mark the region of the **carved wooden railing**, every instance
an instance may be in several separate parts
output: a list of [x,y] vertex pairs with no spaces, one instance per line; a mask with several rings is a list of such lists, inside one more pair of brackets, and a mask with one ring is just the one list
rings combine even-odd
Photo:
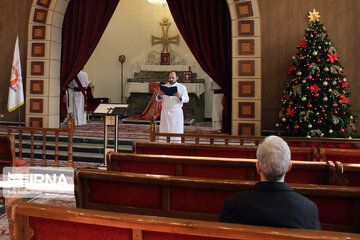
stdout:
[[[160,139],[164,140],[167,142],[171,142],[171,138],[178,137],[182,143],[191,143],[218,144],[223,144],[227,145],[231,144],[238,145],[246,145],[250,144],[254,145],[258,145],[264,140],[265,136],[243,136],[224,134],[214,134],[192,133],[177,134],[175,133],[162,133],[156,132],[156,125],[155,120],[152,119],[150,123],[150,141],[154,142]],[[360,148],[360,138],[349,139],[343,138],[315,138],[293,137],[282,137],[289,145],[308,146],[326,147],[328,144],[335,148],[340,148],[344,145],[346,145],[346,148]]]
[[5,130],[8,135],[13,134],[18,135],[18,158],[23,159],[23,136],[29,134],[30,136],[30,166],[35,166],[34,151],[35,146],[34,142],[34,138],[36,134],[40,134],[42,137],[42,157],[41,166],[47,166],[46,151],[46,146],[47,142],[46,138],[51,135],[54,135],[55,139],[55,151],[54,155],[55,157],[54,166],[57,167],[59,166],[59,135],[67,135],[68,141],[68,153],[67,166],[72,168],[73,164],[73,139],[74,129],[73,116],[74,115],[70,114],[69,119],[67,123],[67,128],[47,128],[31,127],[9,126],[0,126],[0,130]]

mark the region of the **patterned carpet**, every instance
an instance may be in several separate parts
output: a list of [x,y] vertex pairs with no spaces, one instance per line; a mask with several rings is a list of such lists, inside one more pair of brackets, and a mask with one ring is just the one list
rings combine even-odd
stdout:
[[[144,139],[149,140],[150,124],[119,124],[119,138],[132,139]],[[104,121],[91,121],[85,126],[80,126],[75,128],[74,136],[91,137],[104,137]],[[184,126],[184,133],[217,133],[217,131],[212,128],[212,122],[200,122],[190,126]],[[114,127],[109,127],[108,130],[109,137],[114,137]],[[159,126],[157,125],[156,131],[158,131]]]

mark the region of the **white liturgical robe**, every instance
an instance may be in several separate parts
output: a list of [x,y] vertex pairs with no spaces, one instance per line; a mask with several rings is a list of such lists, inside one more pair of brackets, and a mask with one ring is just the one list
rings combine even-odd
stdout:
[[[182,84],[177,82],[172,85],[168,83],[164,85],[168,87],[172,87],[176,86],[181,97],[181,99],[175,96],[170,96],[164,95],[161,97],[157,95],[157,101],[162,101],[162,107],[160,119],[160,130],[159,128],[160,133],[184,133],[184,117],[182,108],[184,103],[189,102],[189,98],[188,93],[186,87]],[[171,139],[177,141],[177,139]]]
[[[81,91],[75,90],[73,96],[73,112],[74,122],[75,126],[82,126],[87,124],[86,117],[86,113],[84,110],[84,104],[85,102],[84,97]],[[90,82],[89,82],[87,73],[80,71],[77,75],[79,79],[82,86],[82,87],[87,88]],[[74,80],[70,83],[69,82],[68,87],[76,89],[79,87],[74,78]]]

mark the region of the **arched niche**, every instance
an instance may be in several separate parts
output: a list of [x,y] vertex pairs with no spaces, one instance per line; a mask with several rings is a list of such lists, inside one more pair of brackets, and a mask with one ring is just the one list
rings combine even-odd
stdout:
[[[61,38],[62,26],[65,12],[68,6],[69,0],[33,0],[29,21],[26,88],[27,89],[26,98],[26,126],[53,127],[59,127],[60,111],[60,86]],[[232,61],[233,65],[232,82],[232,135],[261,135],[261,55],[260,32],[260,18],[258,4],[257,0],[227,0],[232,21]]]

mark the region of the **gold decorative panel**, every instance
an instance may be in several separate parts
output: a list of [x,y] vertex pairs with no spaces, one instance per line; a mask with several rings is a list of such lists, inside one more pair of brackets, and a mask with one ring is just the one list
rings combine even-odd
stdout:
[[31,74],[34,75],[44,75],[44,62],[31,62]]
[[41,99],[30,99],[30,112],[33,113],[43,113],[43,100]]
[[30,80],[30,93],[33,94],[42,94],[44,93],[43,80]]
[[35,9],[33,20],[33,22],[42,23],[46,23],[47,14],[47,10],[39,9]]
[[238,35],[241,36],[253,36],[254,34],[254,21],[252,20],[242,20],[238,21]]
[[30,117],[30,127],[42,128],[43,126],[43,119],[41,118],[34,118]]
[[239,76],[254,76],[255,74],[255,61],[253,60],[239,60],[238,63],[238,72]]
[[241,55],[254,55],[255,51],[255,44],[253,39],[248,39],[244,40],[238,40],[238,54]]
[[50,4],[51,0],[38,0],[37,3],[37,5],[47,8],[51,5]]
[[239,81],[238,93],[238,97],[255,97],[255,82],[253,81]]
[[32,57],[44,57],[45,55],[45,43],[32,43],[31,49],[31,53]]
[[238,117],[241,118],[254,118],[255,114],[255,103],[249,102],[239,102]]
[[253,136],[255,133],[255,124],[241,123],[239,123],[238,128],[238,135]]
[[45,39],[45,26],[33,26],[32,33],[32,39]]
[[247,1],[247,2],[236,3],[235,5],[237,13],[237,17],[240,18],[249,17],[253,16],[252,6],[251,1]]

